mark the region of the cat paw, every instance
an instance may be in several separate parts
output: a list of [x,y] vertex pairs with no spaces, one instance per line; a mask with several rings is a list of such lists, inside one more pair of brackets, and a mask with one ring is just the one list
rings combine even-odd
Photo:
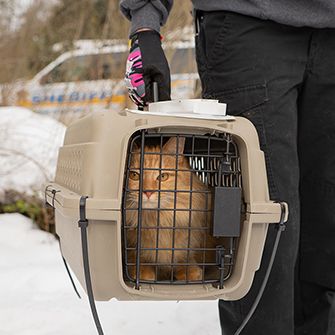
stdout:
[[185,266],[176,270],[175,274],[175,278],[180,281],[198,281],[203,279],[203,272],[201,268],[197,266],[192,266],[187,269]]
[[152,281],[156,280],[156,274],[153,268],[151,267],[143,267],[142,269],[141,267],[140,278],[141,280],[145,280]]
[[[140,280],[155,281],[156,279],[156,274],[153,267],[146,266],[142,266],[140,270]],[[135,267],[131,267],[133,268],[130,271],[130,277],[135,280],[136,278],[136,271]]]

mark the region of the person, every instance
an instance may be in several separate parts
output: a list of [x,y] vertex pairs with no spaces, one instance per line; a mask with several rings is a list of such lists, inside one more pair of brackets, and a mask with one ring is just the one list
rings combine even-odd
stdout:
[[[196,27],[196,57],[204,98],[215,99],[228,104],[228,114],[243,116],[251,120],[257,129],[262,149],[265,153],[270,195],[271,199],[285,201],[289,204],[290,215],[286,230],[282,235],[275,261],[265,292],[255,313],[242,334],[257,335],[335,335],[335,329],[335,95],[335,2],[331,0],[284,0],[276,1],[210,0],[206,1],[194,0]],[[120,7],[125,16],[131,20],[131,32],[132,46],[127,69],[127,84],[134,101],[143,106],[152,101],[151,82],[158,81],[160,100],[170,99],[169,69],[160,42],[160,27],[165,23],[172,6],[172,0],[120,0]],[[257,294],[267,266],[276,232],[274,226],[270,225],[260,270],[256,272],[255,281],[249,293],[243,299],[233,302],[218,301],[222,334],[227,335],[234,334],[248,312]]]

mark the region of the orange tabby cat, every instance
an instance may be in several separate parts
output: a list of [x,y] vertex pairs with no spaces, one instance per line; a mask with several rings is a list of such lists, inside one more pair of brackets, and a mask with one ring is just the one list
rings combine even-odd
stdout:
[[[172,278],[183,281],[187,280],[191,281],[204,279],[203,268],[196,264],[204,263],[207,256],[204,251],[194,250],[201,248],[214,248],[214,238],[210,235],[211,211],[211,195],[207,186],[201,182],[195,173],[191,171],[188,160],[182,155],[184,150],[185,138],[181,137],[171,137],[163,147],[157,146],[145,146],[144,151],[143,175],[141,248],[155,249],[159,250],[141,250],[140,257],[141,264],[140,271],[140,280],[156,280],[160,277]],[[136,248],[137,240],[137,231],[138,211],[133,209],[138,209],[138,190],[141,177],[139,173],[140,161],[140,149],[136,147],[131,158],[128,185],[129,191],[126,198],[126,225],[131,228],[127,228],[127,248]],[[128,251],[128,262],[135,262],[135,251]],[[135,266],[130,266],[130,276],[135,278]],[[176,207],[177,211],[169,210]],[[177,153],[177,141],[178,143],[178,156]],[[178,168],[177,172],[172,169]],[[171,251],[174,245],[175,250]],[[159,155],[160,151],[164,155]],[[150,168],[155,170],[145,170]],[[194,249],[188,251],[184,249]]]

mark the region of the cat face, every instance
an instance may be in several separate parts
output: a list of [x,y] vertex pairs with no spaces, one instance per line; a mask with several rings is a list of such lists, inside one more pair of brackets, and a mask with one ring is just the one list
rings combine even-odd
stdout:
[[[178,204],[182,199],[184,190],[185,194],[189,194],[190,188],[191,171],[187,159],[182,155],[184,150],[185,138],[181,137],[171,137],[165,145],[160,150],[160,146],[145,146],[144,150],[142,200],[142,208],[174,208],[175,191],[177,191]],[[128,186],[130,190],[128,197],[128,201],[132,202],[134,206],[138,206],[138,191],[140,183],[140,149],[136,146],[132,157],[130,167]]]

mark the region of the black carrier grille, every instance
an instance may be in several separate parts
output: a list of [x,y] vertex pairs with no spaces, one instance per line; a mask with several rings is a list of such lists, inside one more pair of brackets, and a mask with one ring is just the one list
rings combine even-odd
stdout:
[[122,228],[123,238],[123,263],[124,279],[128,282],[133,282],[138,289],[141,283],[160,284],[199,284],[210,283],[222,287],[225,280],[231,275],[240,227],[241,203],[241,170],[238,149],[231,135],[223,133],[212,135],[172,134],[143,131],[133,134],[129,144],[125,176],[122,208],[123,214]]

